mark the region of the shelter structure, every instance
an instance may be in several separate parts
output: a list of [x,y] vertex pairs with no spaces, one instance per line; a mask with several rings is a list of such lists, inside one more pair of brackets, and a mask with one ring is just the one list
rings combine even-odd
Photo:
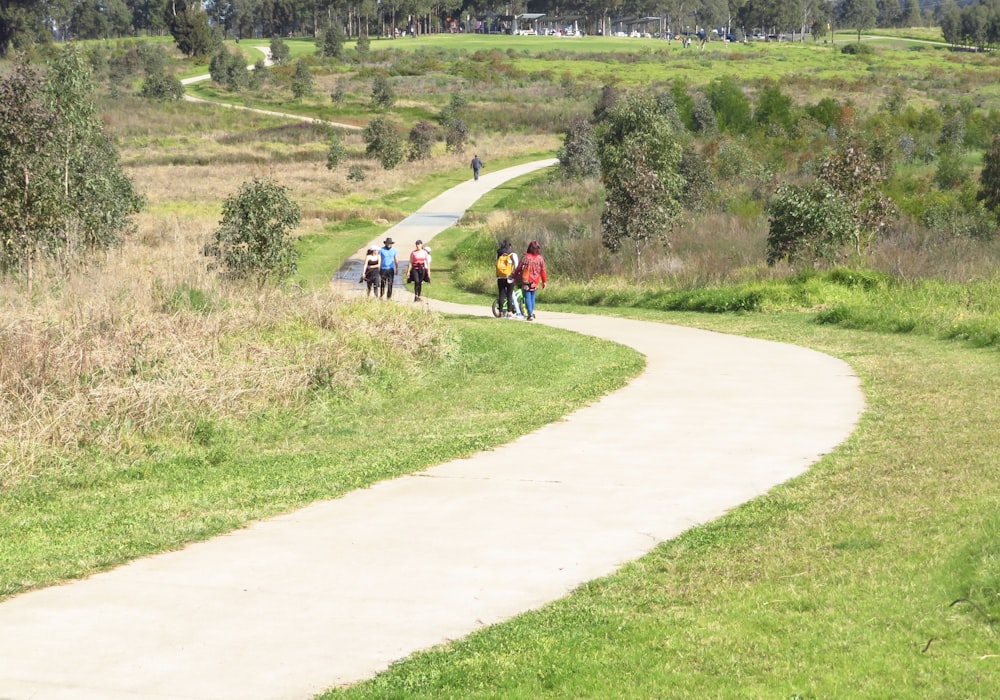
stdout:
[[513,33],[521,35],[534,35],[539,34],[539,21],[546,15],[543,13],[524,13],[515,16],[514,27]]

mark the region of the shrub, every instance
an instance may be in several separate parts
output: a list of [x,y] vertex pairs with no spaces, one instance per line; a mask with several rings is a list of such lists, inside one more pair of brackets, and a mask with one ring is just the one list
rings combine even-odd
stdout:
[[344,99],[346,95],[346,89],[342,81],[337,81],[337,82],[330,96],[333,103],[340,104]]
[[714,79],[706,88],[706,94],[719,123],[720,128],[731,133],[742,134],[748,133],[752,122],[750,102],[734,78],[727,76]]
[[300,99],[313,93],[313,79],[308,66],[304,59],[299,59],[296,64],[291,84],[291,90],[295,98]]
[[707,136],[715,135],[718,131],[718,121],[710,103],[707,98],[698,93],[692,100],[692,107],[690,117],[690,129],[695,133]]
[[290,49],[280,37],[275,36],[271,39],[269,47],[271,61],[275,64],[280,65],[286,62],[290,57]]
[[353,182],[362,182],[367,178],[364,169],[360,165],[354,164],[349,169],[347,179]]
[[368,58],[370,50],[370,41],[369,37],[366,33],[362,33],[358,38],[356,42],[356,51],[358,54],[360,61],[363,62]]
[[390,170],[396,167],[404,159],[404,151],[402,139],[395,127],[386,117],[375,117],[364,130],[364,138],[366,145],[366,155],[379,160],[384,169]]
[[462,93],[454,92],[451,96],[449,103],[440,113],[438,119],[439,123],[449,130],[454,122],[465,118],[465,114],[468,103],[468,99]]
[[469,134],[469,130],[464,120],[460,119],[455,119],[447,126],[446,139],[446,151],[449,153],[460,153],[464,151],[466,143]]
[[874,49],[870,44],[856,43],[849,43],[841,48],[841,53],[846,55],[869,56],[874,54]]
[[270,73],[263,59],[258,59],[254,64],[253,70],[248,72],[248,86],[253,89],[259,89],[263,87]]
[[689,146],[682,154],[677,170],[684,180],[684,185],[680,199],[682,205],[691,210],[699,210],[705,208],[706,201],[712,195],[714,184],[708,159],[695,149]]
[[396,103],[396,95],[391,83],[386,75],[380,73],[374,78],[372,90],[372,104],[374,108],[382,110],[390,109]]
[[243,57],[238,53],[229,52],[224,46],[213,55],[209,67],[210,75],[213,81],[234,91],[238,91],[248,86],[250,80]]
[[421,160],[430,157],[433,145],[438,140],[438,135],[436,127],[426,120],[420,120],[414,124],[409,133],[408,138],[408,150],[407,159],[411,161]]
[[346,149],[339,135],[334,133],[331,138],[327,153],[327,158],[326,167],[331,170],[335,169],[338,165],[346,159],[347,155]]
[[299,224],[300,208],[289,199],[286,188],[270,180],[256,178],[243,184],[237,194],[226,199],[223,205],[222,220],[213,235],[213,240],[204,247],[204,255],[216,258],[215,266],[219,268],[224,276],[234,279],[254,280],[261,286],[269,279],[283,278],[295,273],[297,253],[290,233]]
[[147,75],[140,90],[140,96],[148,99],[157,100],[178,100],[182,98],[184,94],[184,88],[179,79],[172,75],[164,73]]
[[594,128],[589,119],[578,117],[572,120],[566,131],[563,144],[557,152],[562,174],[569,178],[578,178],[600,175],[600,162]]
[[346,38],[344,28],[339,15],[334,15],[331,20],[331,25],[324,34],[322,48],[322,55],[327,58],[340,59],[343,54],[343,46]]
[[207,13],[201,8],[200,3],[183,0],[174,0],[163,5],[163,20],[173,37],[178,48],[185,56],[192,57],[209,56],[220,42],[218,38],[213,32],[210,26]]
[[853,223],[848,207],[841,197],[824,184],[818,183],[810,186],[780,185],[768,206],[769,230],[767,241],[767,264],[773,265],[780,261],[799,262],[823,261],[831,263],[836,261],[846,242],[850,240]]
[[783,93],[778,85],[769,83],[763,87],[758,98],[758,106],[753,118],[755,123],[760,127],[777,126],[786,133],[790,131],[793,123],[792,106],[792,99]]

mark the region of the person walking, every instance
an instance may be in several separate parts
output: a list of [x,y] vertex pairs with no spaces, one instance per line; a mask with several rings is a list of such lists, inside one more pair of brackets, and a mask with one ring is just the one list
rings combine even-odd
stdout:
[[422,284],[425,282],[430,283],[429,267],[430,257],[428,253],[423,248],[423,241],[418,239],[415,243],[415,249],[410,253],[409,262],[408,282],[413,282],[414,286],[414,302],[421,301]]
[[471,167],[473,171],[474,176],[474,180],[478,181],[480,172],[483,166],[483,163],[478,155],[474,155],[474,156],[471,162]]
[[379,274],[379,298],[391,299],[395,277],[398,273],[398,262],[397,257],[398,251],[392,247],[394,244],[393,238],[389,237],[384,240],[384,246],[377,251],[380,259]]
[[380,257],[376,249],[369,248],[367,250],[360,282],[367,283],[367,296],[371,296],[374,290],[377,294],[380,276]]
[[523,289],[525,302],[525,319],[532,322],[535,318],[535,308],[536,294],[539,284],[543,290],[547,283],[547,274],[545,262],[540,252],[540,246],[537,240],[533,240],[528,245],[526,253],[520,262],[515,272],[515,278]]
[[509,241],[504,239],[497,250],[496,270],[498,294],[498,306],[502,317],[510,318],[514,316],[515,310],[513,295],[513,291],[515,287],[514,272],[518,265],[518,257]]

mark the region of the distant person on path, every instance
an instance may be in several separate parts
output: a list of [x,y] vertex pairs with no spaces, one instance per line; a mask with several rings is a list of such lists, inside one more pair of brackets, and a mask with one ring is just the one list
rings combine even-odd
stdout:
[[509,240],[504,240],[497,251],[496,270],[498,294],[498,307],[501,313],[501,317],[512,318],[515,313],[515,309],[513,297],[513,291],[515,287],[514,271],[517,269],[519,260]]
[[426,250],[423,249],[423,241],[418,239],[415,243],[415,249],[410,253],[409,262],[408,282],[413,282],[414,286],[414,302],[421,301],[422,284],[425,282],[430,283],[429,267],[430,263],[430,257]]
[[474,176],[474,180],[478,180],[479,178],[480,171],[483,167],[483,163],[477,155],[474,156],[471,162],[471,167],[473,171]]
[[366,253],[364,261],[364,265],[360,282],[367,283],[367,295],[370,296],[375,290],[377,294],[380,276],[380,256],[376,250],[369,248]]
[[535,304],[536,292],[540,283],[542,290],[547,286],[547,275],[545,262],[540,252],[540,246],[537,240],[533,240],[528,245],[526,254],[520,262],[515,272],[515,278],[523,289],[525,302],[525,316],[528,321],[533,321],[535,317]]
[[392,247],[394,244],[393,238],[389,237],[384,240],[384,246],[378,250],[380,261],[379,274],[380,278],[379,293],[379,298],[391,299],[393,289],[394,279],[398,272],[397,250]]

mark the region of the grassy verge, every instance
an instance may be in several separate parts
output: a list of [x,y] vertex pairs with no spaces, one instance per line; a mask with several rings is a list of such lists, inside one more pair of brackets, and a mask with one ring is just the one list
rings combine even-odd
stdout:
[[698,316],[631,310],[632,315],[793,342],[848,359],[862,376],[870,407],[854,437],[804,475],[739,508],[718,521],[691,530],[610,577],[584,585],[564,600],[400,663],[370,682],[328,693],[323,698],[750,697],[995,697],[1000,691],[995,621],[1000,612],[1000,524],[995,503],[1000,477],[995,465],[1000,377],[994,352],[970,349],[920,336],[885,335],[818,326],[805,314]]
[[[371,367],[369,380],[355,387],[338,386],[318,389],[305,410],[262,411],[244,422],[202,421],[194,429],[190,443],[150,442],[141,457],[127,460],[96,452],[36,479],[26,479],[4,493],[0,506],[0,597],[67,579],[237,528],[253,520],[286,511],[384,479],[494,446],[545,424],[623,384],[641,369],[642,358],[627,348],[550,329],[500,326],[478,320],[456,318],[448,322],[455,346],[447,356],[402,376]],[[512,371],[539,387],[540,400],[519,411],[516,423],[511,423],[509,407],[495,399],[508,390],[503,384]]]

